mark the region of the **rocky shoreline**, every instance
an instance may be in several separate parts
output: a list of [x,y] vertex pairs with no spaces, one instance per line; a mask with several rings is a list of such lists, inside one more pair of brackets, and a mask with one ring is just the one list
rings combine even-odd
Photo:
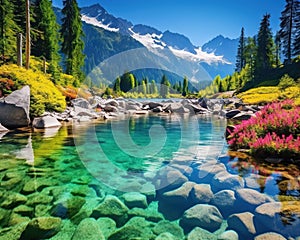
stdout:
[[158,101],[151,101],[151,99],[142,101],[136,100],[119,98],[115,99],[105,99],[95,96],[87,100],[82,98],[73,99],[71,103],[73,105],[69,107],[62,113],[52,112],[46,112],[40,117],[31,120],[29,116],[30,100],[30,90],[27,85],[20,90],[15,91],[8,96],[0,100],[0,131],[3,132],[16,128],[32,126],[34,128],[41,129],[61,126],[61,122],[79,123],[95,120],[103,120],[128,115],[166,114],[212,114],[220,117],[239,121],[248,119],[261,109],[257,106],[248,106],[244,104],[238,98],[218,99],[208,99],[204,98],[198,99],[179,99],[175,100],[169,99]]

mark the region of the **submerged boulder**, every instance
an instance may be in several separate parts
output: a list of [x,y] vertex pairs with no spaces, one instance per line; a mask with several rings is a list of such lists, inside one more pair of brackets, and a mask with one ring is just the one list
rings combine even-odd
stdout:
[[11,128],[26,127],[29,125],[30,121],[29,113],[30,101],[30,90],[29,86],[25,86],[21,89],[13,92],[9,95],[0,101],[0,123],[4,126],[8,128]]

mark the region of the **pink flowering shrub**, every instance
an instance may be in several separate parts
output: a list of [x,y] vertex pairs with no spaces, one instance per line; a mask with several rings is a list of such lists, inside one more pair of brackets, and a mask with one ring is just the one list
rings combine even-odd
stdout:
[[288,158],[300,157],[300,107],[295,105],[292,100],[284,100],[286,101],[269,104],[265,107],[253,117],[251,119],[244,121],[235,128],[230,134],[228,143],[232,149],[250,149],[250,154],[266,157],[266,156]]

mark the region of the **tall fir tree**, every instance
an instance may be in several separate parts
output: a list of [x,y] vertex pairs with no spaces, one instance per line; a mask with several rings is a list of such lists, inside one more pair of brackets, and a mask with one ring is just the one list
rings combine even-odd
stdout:
[[276,67],[279,67],[280,61],[281,47],[281,43],[280,34],[278,31],[275,36],[275,55],[276,61],[275,59],[276,65]]
[[[291,61],[293,54],[297,54],[297,51],[293,51],[293,47],[295,48],[300,44],[295,41],[295,37],[296,33],[300,31],[299,29],[300,13],[299,15],[300,8],[300,4],[299,0],[286,0],[286,2],[285,9],[282,11],[280,21],[281,19],[280,28],[280,37],[282,41],[283,53],[285,57],[285,63],[291,63]],[[297,30],[297,26],[298,24],[298,28]],[[293,45],[294,42],[294,46]]]
[[19,28],[21,34],[25,35],[26,29],[26,0],[11,0],[9,1],[13,4],[13,8],[14,20],[16,24],[20,29]]
[[236,67],[235,71],[238,72],[239,72],[244,68],[246,64],[245,57],[245,39],[244,28],[241,29],[241,34],[240,36],[238,50],[236,60]]
[[295,36],[293,44],[293,52],[294,56],[299,56],[300,54],[300,4],[299,0],[297,0],[296,3],[296,12],[295,29]]
[[0,60],[2,63],[12,59],[15,60],[16,50],[16,39],[17,34],[19,31],[19,29],[14,20],[13,6],[10,0],[0,0]]
[[64,16],[62,20],[62,24],[60,33],[62,37],[62,44],[61,49],[65,56],[65,73],[72,75],[80,81],[82,81],[84,77],[83,69],[85,56],[83,53],[84,47],[84,43],[82,39],[84,35],[82,27],[81,17],[79,8],[76,0],[63,0],[63,6],[62,13]]
[[188,92],[188,79],[185,75],[183,82],[183,87],[182,96],[185,96],[183,97],[187,96]]
[[56,21],[56,17],[52,7],[52,0],[38,0],[35,2],[34,13],[34,18],[38,20],[34,22],[34,26],[35,30],[38,34],[36,38],[34,39],[32,49],[32,54],[39,57],[45,57],[50,63],[49,69],[55,80],[59,79],[59,64],[60,60],[59,49],[59,26]]
[[270,14],[265,14],[261,22],[257,40],[257,51],[255,65],[255,69],[258,77],[261,73],[263,71],[271,68],[274,62],[274,45],[273,38],[270,26]]
[[163,75],[161,82],[160,89],[160,94],[162,98],[167,98],[169,95],[170,91],[170,87],[171,85],[169,81],[166,76],[167,75]]

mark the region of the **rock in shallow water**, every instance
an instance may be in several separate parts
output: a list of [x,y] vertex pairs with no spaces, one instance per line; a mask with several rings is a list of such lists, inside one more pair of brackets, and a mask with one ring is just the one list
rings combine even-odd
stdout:
[[61,123],[55,118],[51,116],[42,116],[44,117],[35,118],[33,121],[32,126],[35,128],[40,129],[49,128],[60,127],[61,125]]
[[199,227],[207,230],[213,232],[220,228],[221,224],[222,224],[223,218],[221,214],[218,209],[214,206],[206,204],[198,204],[184,212],[184,214],[180,221],[180,224],[184,229],[189,230],[193,229],[195,227]]
[[217,236],[210,232],[204,229],[197,227],[195,228],[188,234],[187,239],[188,240],[204,240],[202,239],[209,240],[217,240]]
[[82,240],[86,239],[91,240],[105,240],[105,238],[96,220],[91,218],[87,218],[87,219],[82,220],[76,229],[73,236],[72,235],[72,240]]
[[254,216],[252,213],[248,212],[244,212],[244,213],[235,214],[231,215],[228,219],[228,229],[230,229],[236,231],[240,237],[240,238],[245,239],[253,239],[256,233],[256,231],[253,220]]
[[129,192],[131,193],[126,193],[122,195],[122,197],[124,200],[124,202],[128,208],[136,208],[134,207],[141,208],[147,208],[148,206],[147,200],[146,196],[140,193],[136,192]]
[[237,211],[234,207],[236,200],[235,196],[235,192],[231,190],[223,190],[219,192],[218,192],[213,196],[212,203],[214,205],[218,208],[224,217],[228,216],[233,213]]
[[269,232],[271,233],[265,233],[255,237],[255,240],[286,240],[286,238],[281,235],[277,233],[273,233]]
[[31,240],[40,239],[44,239],[52,237],[60,231],[61,225],[62,222],[60,218],[50,217],[39,217],[41,218],[36,218],[31,220],[27,226],[21,237],[21,239]]

